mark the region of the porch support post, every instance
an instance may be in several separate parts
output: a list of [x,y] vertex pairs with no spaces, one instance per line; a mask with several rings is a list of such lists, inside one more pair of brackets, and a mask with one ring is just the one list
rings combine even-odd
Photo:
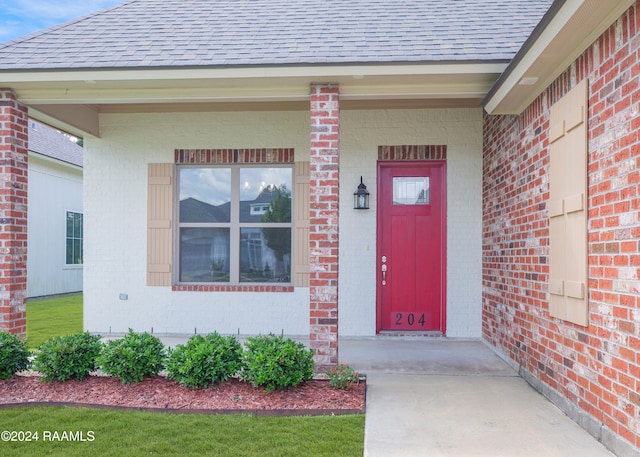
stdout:
[[339,240],[338,224],[339,214],[339,88],[337,84],[312,84],[310,96],[310,196],[310,227],[309,231],[310,265],[310,345],[315,353],[316,370],[321,371],[338,362],[338,272]]
[[18,102],[16,95],[11,89],[0,88],[0,331],[7,331],[11,333],[26,336],[27,249],[27,188],[28,154],[28,115],[27,108]]

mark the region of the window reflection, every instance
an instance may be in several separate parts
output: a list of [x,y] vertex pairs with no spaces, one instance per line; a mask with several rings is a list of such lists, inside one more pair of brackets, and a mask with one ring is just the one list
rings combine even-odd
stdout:
[[430,197],[429,181],[429,177],[393,177],[393,205],[428,205]]
[[227,168],[180,168],[180,222],[230,222],[231,194],[231,169]]
[[180,233],[180,282],[229,282],[230,252],[229,229],[225,228],[181,228]]
[[268,222],[291,222],[291,204],[292,172],[291,168],[241,168],[240,173],[240,222],[264,222],[263,216],[269,212],[270,206],[273,211],[274,204],[278,204],[278,212],[275,219]]
[[291,270],[291,228],[242,228],[240,234],[240,282],[290,282]]

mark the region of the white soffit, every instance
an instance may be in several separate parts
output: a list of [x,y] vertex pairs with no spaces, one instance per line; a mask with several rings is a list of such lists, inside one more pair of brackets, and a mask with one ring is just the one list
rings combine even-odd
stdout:
[[[634,0],[567,0],[559,7],[542,31],[534,31],[535,38],[531,43],[527,42],[482,103],[489,114],[519,114],[558,77],[621,16],[634,4]],[[554,9],[555,3],[550,11]]]

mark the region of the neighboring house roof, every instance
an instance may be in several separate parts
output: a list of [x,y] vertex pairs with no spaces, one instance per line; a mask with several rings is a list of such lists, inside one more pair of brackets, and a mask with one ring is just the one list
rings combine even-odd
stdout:
[[31,119],[29,121],[29,150],[33,152],[71,164],[81,167],[83,166],[83,148],[58,131],[46,125]]
[[131,0],[98,13],[0,45],[0,70],[95,69],[285,65],[500,61],[508,61],[514,56],[551,4],[552,0],[245,0]]
[[[188,223],[191,222],[228,222],[230,219],[230,203],[228,202],[218,205],[212,205],[192,197],[188,197],[180,201],[180,222]],[[264,204],[268,206],[276,195],[275,187],[268,186],[253,200],[245,201],[241,201],[239,211],[241,222],[262,222],[262,214],[252,214],[251,207],[257,204]]]
[[230,204],[226,203],[216,206],[191,197],[185,199],[180,201],[180,222],[228,222],[230,219]]

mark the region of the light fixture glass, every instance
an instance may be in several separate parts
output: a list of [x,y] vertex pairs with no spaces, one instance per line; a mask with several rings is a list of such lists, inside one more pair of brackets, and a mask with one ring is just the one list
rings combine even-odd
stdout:
[[361,177],[361,181],[357,189],[354,193],[354,209],[362,210],[363,209],[369,209],[369,197],[370,193],[367,190],[366,185],[364,185],[362,175]]

